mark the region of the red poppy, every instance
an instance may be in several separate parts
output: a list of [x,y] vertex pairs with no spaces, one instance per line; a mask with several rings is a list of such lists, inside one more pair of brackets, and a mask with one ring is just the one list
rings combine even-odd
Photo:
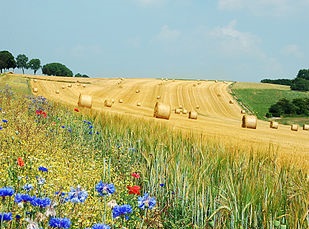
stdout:
[[41,115],[42,114],[42,110],[36,110],[36,114],[39,115]]
[[136,172],[133,173],[130,175],[138,179],[140,178],[140,174],[138,173],[134,173]]
[[79,112],[79,109],[78,108],[74,108],[75,113],[76,112]]
[[127,186],[128,191],[129,189],[129,194],[133,194],[140,195],[140,188],[141,190],[140,186],[135,186],[137,185],[133,186]]
[[42,115],[45,119],[47,117],[47,113],[43,111],[42,112],[41,116]]
[[20,157],[18,157],[17,162],[20,167],[23,167],[25,164],[22,158]]
[[47,113],[44,111],[40,110],[36,110],[36,114],[39,115],[43,116],[45,119],[47,117]]

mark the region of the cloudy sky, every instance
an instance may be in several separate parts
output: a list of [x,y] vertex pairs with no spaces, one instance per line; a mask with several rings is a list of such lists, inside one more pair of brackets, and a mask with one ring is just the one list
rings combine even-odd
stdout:
[[299,69],[309,69],[309,0],[26,0],[0,0],[1,6],[1,17],[0,50],[9,50],[15,57],[19,54],[26,54],[29,59],[40,58],[42,65],[54,62],[65,64],[74,74],[79,73],[86,74],[92,77],[140,77],[155,78],[160,77],[202,79],[217,79],[250,82],[258,82],[264,78],[295,78]]

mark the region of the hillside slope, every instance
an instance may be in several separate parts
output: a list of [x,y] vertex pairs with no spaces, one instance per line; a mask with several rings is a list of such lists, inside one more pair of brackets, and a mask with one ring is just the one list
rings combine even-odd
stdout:
[[[41,95],[53,100],[66,104],[77,106],[78,98],[80,93],[84,94],[91,95],[93,100],[93,109],[119,113],[151,120],[171,125],[176,128],[196,133],[202,133],[210,138],[214,138],[231,147],[240,147],[249,149],[274,151],[281,155],[285,155],[281,159],[287,161],[294,160],[301,164],[309,164],[309,131],[304,131],[300,127],[298,131],[291,131],[290,126],[280,125],[278,129],[271,129],[268,122],[264,121],[258,120],[257,129],[247,129],[241,127],[241,107],[235,103],[231,104],[232,97],[228,91],[228,87],[229,83],[224,82],[206,81],[195,81],[173,80],[164,81],[156,79],[92,79],[79,79],[78,84],[75,78],[55,77],[37,76],[35,80],[31,79],[31,85],[39,90],[35,95]],[[189,111],[194,110],[198,111],[198,116],[197,120],[188,119],[188,114],[175,114],[173,111],[169,120],[161,120],[153,118],[153,111],[156,100],[171,105],[172,109],[178,108],[181,105]],[[116,101],[111,108],[104,106],[104,99],[113,99]],[[123,103],[118,103],[119,99],[123,99]],[[139,101],[142,106],[136,106]],[[59,89],[59,94],[55,93]],[[136,90],[141,90],[137,94]],[[67,86],[71,83],[72,87]],[[35,76],[27,76],[32,78]],[[156,98],[160,95],[160,99]],[[195,108],[199,105],[199,109]]]

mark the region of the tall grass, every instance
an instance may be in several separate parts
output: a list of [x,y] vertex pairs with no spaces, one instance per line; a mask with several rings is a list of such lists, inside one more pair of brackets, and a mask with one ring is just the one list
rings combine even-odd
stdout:
[[[28,183],[34,184],[33,195],[47,196],[59,203],[55,208],[57,216],[70,218],[72,222],[71,228],[87,228],[99,222],[108,224],[113,228],[287,228],[309,228],[309,186],[308,173],[287,164],[278,165],[276,152],[271,150],[263,152],[245,151],[199,135],[176,132],[162,124],[156,124],[150,121],[118,115],[113,115],[85,109],[75,113],[72,107],[65,107],[37,97],[23,98],[16,96],[8,89],[0,92],[1,119],[9,122],[1,124],[0,137],[0,187],[14,187],[16,193],[23,192],[22,186]],[[25,219],[37,220],[38,213],[46,214],[44,210],[27,205],[22,208],[15,203],[13,197],[2,198],[0,212],[9,212],[21,216],[21,220],[12,220],[8,222],[0,220],[2,228],[26,228],[28,224]],[[84,204],[60,203],[60,195],[55,195],[55,191],[68,192],[70,187],[79,186],[88,191],[89,196]],[[141,187],[141,195],[146,192],[157,199],[156,207],[145,211],[137,207],[137,196],[128,194],[127,185],[137,185]],[[129,220],[112,217],[112,210],[106,205],[112,198],[119,204],[129,204],[134,208]],[[95,186],[100,180],[115,184],[116,193],[104,198],[96,193]],[[25,166],[21,167],[15,162],[21,156],[25,162]],[[48,173],[41,173],[37,168],[42,165],[49,169]],[[46,183],[40,186],[37,182],[37,176],[45,178]],[[37,109],[47,112],[47,118],[36,114]],[[47,228],[48,218],[39,222],[40,226]],[[130,175],[134,172],[140,174],[142,178],[136,179]]]

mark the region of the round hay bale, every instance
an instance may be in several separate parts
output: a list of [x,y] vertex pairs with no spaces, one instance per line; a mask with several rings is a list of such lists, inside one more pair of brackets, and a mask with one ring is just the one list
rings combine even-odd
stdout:
[[82,84],[82,87],[85,88],[86,86],[86,84]]
[[157,95],[157,99],[160,99],[162,97],[158,96]]
[[303,130],[309,130],[309,125],[308,124],[304,124],[303,126]]
[[189,114],[188,118],[191,119],[197,119],[197,112],[195,111],[190,111]]
[[38,92],[38,88],[33,88],[33,92],[36,93]]
[[156,102],[154,109],[154,117],[156,118],[167,119],[167,121],[170,117],[171,113],[171,107],[168,105],[164,104],[160,102]]
[[180,114],[181,113],[181,109],[177,108],[176,110],[175,108],[175,114]]
[[229,102],[230,104],[234,104],[234,103],[231,99]]
[[252,115],[244,115],[242,119],[242,126],[243,128],[247,128],[256,129],[257,125],[257,120],[256,116]]
[[181,105],[180,104],[178,108],[181,109],[184,107]]
[[123,103],[123,99],[119,99],[119,103]]
[[105,99],[104,104],[105,107],[112,107],[113,101],[110,99]]
[[137,88],[136,93],[139,93],[141,91],[138,89]]
[[37,79],[32,80],[36,83],[37,81]]
[[62,85],[62,89],[65,89],[65,85]]
[[186,109],[182,109],[182,113],[185,114],[189,113],[188,112]]
[[69,86],[71,89],[72,85],[73,84],[68,84],[68,88]]
[[196,105],[196,109],[199,109],[201,107],[198,105]]
[[55,93],[58,94],[61,92],[58,90],[57,89]]
[[77,86],[80,86],[82,84],[78,83],[77,82]]
[[217,81],[219,80],[215,80],[215,83],[219,82]]
[[278,125],[279,126],[278,122],[274,121],[271,121],[270,124],[270,128],[277,129],[278,129]]
[[292,124],[291,126],[291,130],[294,131],[298,131],[298,125],[296,124]]
[[79,97],[78,102],[78,106],[90,108],[92,107],[92,96],[88,95],[84,95],[80,94]]
[[241,114],[245,114],[247,112],[245,110],[241,110]]
[[141,106],[141,102],[137,102],[137,106]]

